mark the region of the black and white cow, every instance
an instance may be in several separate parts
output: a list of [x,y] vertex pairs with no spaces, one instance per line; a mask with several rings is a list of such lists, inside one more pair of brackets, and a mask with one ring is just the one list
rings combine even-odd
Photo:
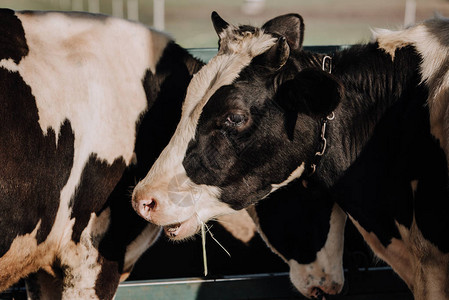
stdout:
[[[318,210],[318,202],[306,204],[296,201],[297,197],[301,198],[303,192],[293,187],[275,193],[265,202],[265,206],[259,206],[250,213],[258,225],[260,233],[273,250],[283,258],[290,267],[290,276],[293,283],[300,292],[309,297],[317,296],[323,291],[329,294],[334,294],[340,291],[343,285],[342,253],[343,249],[343,233],[346,217],[341,213],[339,208],[333,205],[328,199],[324,199],[320,202],[325,206]],[[176,206],[189,208],[191,199],[183,197],[179,198],[177,188],[183,179],[181,176],[167,183],[174,189],[170,191],[170,196]],[[293,210],[299,209],[297,213],[292,213],[289,217],[281,216],[277,213],[272,214],[266,210],[272,210],[273,205],[279,209],[288,206]],[[186,237],[170,228],[166,228],[166,232],[171,238],[180,239]],[[311,222],[312,215],[320,219]],[[314,242],[306,244],[301,243],[305,240]],[[202,78],[203,74],[200,72],[197,78]],[[321,225],[313,228],[312,223]],[[197,230],[196,226],[192,234]],[[280,229],[283,233],[279,234]],[[304,219],[302,214],[304,210]]]
[[26,276],[30,298],[53,299],[112,299],[120,279],[125,278],[140,255],[153,243],[160,231],[159,227],[147,223],[136,215],[130,204],[130,186],[146,173],[175,130],[188,84],[193,74],[203,65],[164,34],[153,31],[140,24],[110,17],[83,13],[39,12],[17,12],[1,8],[0,13],[0,186],[0,292]]
[[[301,16],[292,14],[272,19],[261,28],[246,26],[234,27],[213,13],[214,26],[220,38],[219,54],[191,80],[183,108],[183,115],[174,136],[146,177],[135,187],[132,203],[141,216],[154,223],[165,226],[165,230],[177,238],[183,238],[196,232],[201,222],[218,215],[238,210],[258,201],[278,189],[299,180],[306,180],[311,193],[319,192],[338,204],[350,217],[374,252],[393,267],[409,286],[417,299],[449,299],[449,240],[446,236],[449,226],[446,215],[449,210],[446,156],[430,130],[436,128],[434,116],[444,115],[439,109],[446,106],[448,36],[449,22],[444,19],[435,19],[401,32],[381,32],[373,43],[354,46],[331,57],[302,51],[303,27],[297,28]],[[432,105],[433,98],[440,104]]]

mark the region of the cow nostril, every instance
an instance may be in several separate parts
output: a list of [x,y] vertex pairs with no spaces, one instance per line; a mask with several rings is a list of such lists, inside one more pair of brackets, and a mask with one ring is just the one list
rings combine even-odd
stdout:
[[154,211],[157,205],[157,203],[155,199],[153,198],[149,198],[151,199],[140,200],[139,207],[139,212],[141,216],[148,220],[152,211]]
[[156,202],[152,199],[148,200],[148,202],[144,202],[143,205],[144,209],[149,211],[154,210],[155,206],[156,206]]
[[323,300],[325,299],[324,296],[325,295],[323,291],[319,288],[318,287],[314,287],[312,290],[312,291],[311,295],[313,299]]

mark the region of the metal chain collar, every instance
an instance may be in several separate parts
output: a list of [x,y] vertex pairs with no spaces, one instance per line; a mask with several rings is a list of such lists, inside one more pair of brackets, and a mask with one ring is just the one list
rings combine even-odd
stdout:
[[[321,131],[320,135],[321,141],[321,149],[315,153],[315,155],[313,161],[310,166],[310,171],[308,176],[314,175],[313,174],[317,171],[316,170],[318,164],[325,152],[327,147],[326,130],[327,126],[327,122],[335,119],[335,113],[332,111],[327,117],[322,119],[321,124]],[[328,62],[328,73],[331,74],[332,70],[332,59],[330,56],[326,55],[323,57],[322,64],[322,70],[326,72],[326,62]]]

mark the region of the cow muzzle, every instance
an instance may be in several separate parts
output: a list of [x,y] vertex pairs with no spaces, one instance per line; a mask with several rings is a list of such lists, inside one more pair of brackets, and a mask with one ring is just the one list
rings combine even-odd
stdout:
[[313,299],[324,300],[326,299],[326,295],[334,295],[340,293],[342,289],[343,285],[343,283],[332,281],[328,281],[326,282],[322,282],[318,284],[308,287],[307,290],[300,290],[301,293],[307,297]]
[[220,190],[215,186],[198,185],[192,182],[185,173],[181,172],[177,175],[170,177],[157,177],[158,180],[152,179],[145,179],[138,183],[133,192],[132,203],[133,207],[138,214],[146,220],[160,226],[163,226],[167,236],[175,240],[180,240],[194,235],[201,227],[205,223],[210,219],[221,215],[235,212],[228,204],[224,203],[219,200]]
[[[165,214],[162,202],[153,196],[149,196],[143,197],[136,193],[132,200],[133,207],[139,216],[150,222],[163,227],[165,233],[170,239],[177,240],[181,240],[193,235],[199,230],[201,222],[193,211],[189,217],[181,219],[180,217]],[[178,209],[174,210],[178,212]]]
[[[340,293],[344,284],[344,278],[342,265],[340,263],[340,259],[334,268],[328,266],[328,267],[314,263],[307,265],[300,265],[295,260],[289,261],[290,271],[290,278],[293,284],[298,290],[302,294],[307,297],[313,299],[326,299],[326,295],[334,295]],[[324,271],[328,268],[328,272]]]
[[183,239],[195,234],[199,230],[201,223],[197,210],[197,204],[198,198],[194,191],[190,190],[180,190],[181,185],[176,185],[168,183],[157,186],[143,183],[139,183],[134,190],[132,200],[132,205],[135,211],[143,218],[147,221],[163,227],[166,235],[172,239],[177,240]]

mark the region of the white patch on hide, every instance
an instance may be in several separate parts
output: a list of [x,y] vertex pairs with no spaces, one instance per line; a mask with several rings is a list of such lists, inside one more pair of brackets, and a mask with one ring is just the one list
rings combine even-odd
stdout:
[[9,249],[0,259],[0,291],[4,290],[19,280],[45,266],[51,265],[53,261],[56,248],[54,244],[48,243],[37,244],[36,236],[41,224],[40,220],[35,228],[31,233],[16,237],[13,241]]
[[429,95],[428,102],[430,113],[431,132],[439,141],[446,154],[449,155],[449,118],[447,117],[449,109],[449,69],[447,65],[449,58],[449,37],[447,36],[449,31],[449,19],[440,17],[436,17],[404,30],[398,31],[378,30],[377,35],[377,40],[379,43],[379,47],[383,49],[393,57],[396,50],[409,45],[414,46],[422,58],[420,66],[421,80],[429,87]]

